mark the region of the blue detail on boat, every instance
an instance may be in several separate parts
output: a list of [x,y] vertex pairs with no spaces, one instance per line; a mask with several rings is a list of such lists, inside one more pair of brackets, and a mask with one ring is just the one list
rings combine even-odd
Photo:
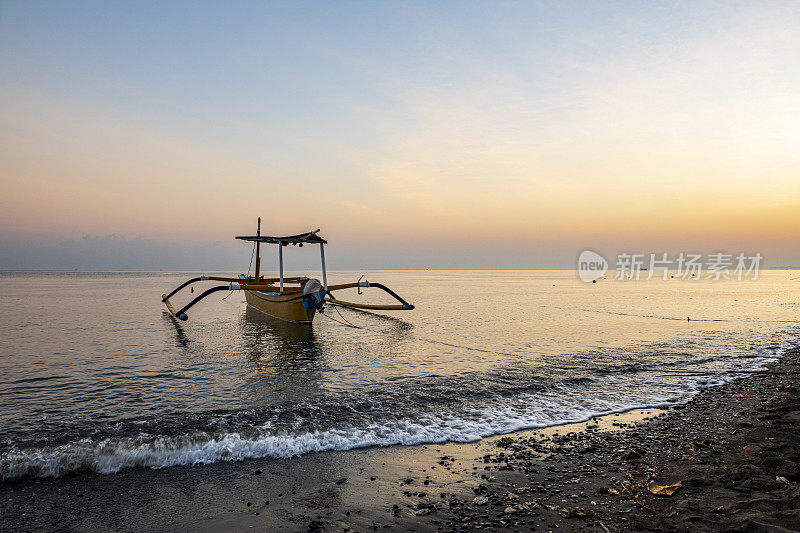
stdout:
[[[300,299],[304,298],[302,295],[292,298],[285,300],[272,300],[258,295],[259,291],[252,291],[251,289],[250,294],[262,300],[272,303],[285,303]],[[262,293],[268,295],[271,293]],[[279,293],[274,293],[272,294],[276,295]]]

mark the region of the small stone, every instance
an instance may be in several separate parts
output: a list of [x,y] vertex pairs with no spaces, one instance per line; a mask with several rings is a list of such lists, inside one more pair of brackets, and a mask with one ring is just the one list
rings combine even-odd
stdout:
[[515,512],[515,508],[510,506],[505,508],[504,513],[509,514],[511,514]]
[[476,505],[480,506],[488,504],[489,498],[485,496],[478,496],[473,499],[473,503]]

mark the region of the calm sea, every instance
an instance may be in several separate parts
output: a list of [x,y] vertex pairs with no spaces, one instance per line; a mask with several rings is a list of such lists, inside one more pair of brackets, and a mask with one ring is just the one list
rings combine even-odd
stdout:
[[[372,314],[344,309],[317,316],[312,327],[287,324],[247,309],[241,293],[218,292],[190,311],[188,322],[177,322],[166,313],[159,297],[193,274],[189,273],[0,273],[0,477],[55,476],[83,470],[111,473],[130,467],[163,467],[269,456],[286,457],[318,451],[380,445],[472,440],[495,434],[562,423],[632,408],[685,402],[701,388],[719,384],[762,366],[798,341],[800,330],[800,272],[766,270],[757,281],[613,280],[613,274],[595,284],[584,284],[570,271],[368,271],[365,278],[386,284],[416,306],[416,310]],[[375,288],[358,297],[354,289],[337,293],[340,299],[386,301]],[[333,272],[331,282],[355,281],[363,272]],[[191,296],[188,290],[172,299],[179,304]]]

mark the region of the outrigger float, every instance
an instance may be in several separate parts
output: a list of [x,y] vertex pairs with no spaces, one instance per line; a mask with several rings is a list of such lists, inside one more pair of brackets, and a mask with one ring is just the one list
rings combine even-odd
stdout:
[[[253,236],[237,236],[236,239],[255,243],[255,276],[241,275],[237,278],[203,275],[186,281],[168,294],[162,294],[162,301],[173,316],[184,321],[188,319],[186,311],[211,294],[220,291],[244,291],[247,305],[268,315],[292,322],[310,324],[317,311],[323,312],[328,303],[346,307],[368,310],[413,310],[415,305],[410,304],[384,285],[360,280],[353,282],[328,286],[325,258],[324,246],[328,242],[318,235],[319,229],[311,232],[296,235],[279,237],[261,235],[261,220],[259,217],[257,234]],[[319,244],[322,270],[322,281],[304,276],[284,277],[283,248],[290,244],[302,247],[305,244]],[[387,305],[365,304],[349,302],[335,298],[331,292],[356,287],[360,295],[362,288],[380,288],[400,303]],[[265,278],[260,275],[260,247],[261,243],[278,245],[279,278]],[[177,311],[170,301],[171,297],[189,285],[204,281],[213,281],[227,283],[209,288]]]

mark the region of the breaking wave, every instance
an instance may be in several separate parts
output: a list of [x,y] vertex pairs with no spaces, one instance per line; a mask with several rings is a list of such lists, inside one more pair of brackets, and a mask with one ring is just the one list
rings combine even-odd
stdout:
[[79,472],[114,473],[127,468],[143,467],[156,469],[182,465],[193,465],[267,457],[288,458],[314,452],[380,446],[473,441],[496,434],[589,420],[593,417],[645,407],[656,407],[685,402],[701,388],[723,383],[734,378],[727,375],[675,379],[667,382],[657,376],[644,377],[631,388],[628,374],[556,385],[548,390],[521,394],[476,406],[464,406],[457,409],[357,425],[353,424],[301,431],[281,429],[268,422],[259,425],[249,424],[246,430],[220,432],[200,431],[175,435],[155,435],[145,432],[126,437],[84,438],[56,446],[6,449],[0,458],[0,478],[8,480],[31,476],[56,477]]

